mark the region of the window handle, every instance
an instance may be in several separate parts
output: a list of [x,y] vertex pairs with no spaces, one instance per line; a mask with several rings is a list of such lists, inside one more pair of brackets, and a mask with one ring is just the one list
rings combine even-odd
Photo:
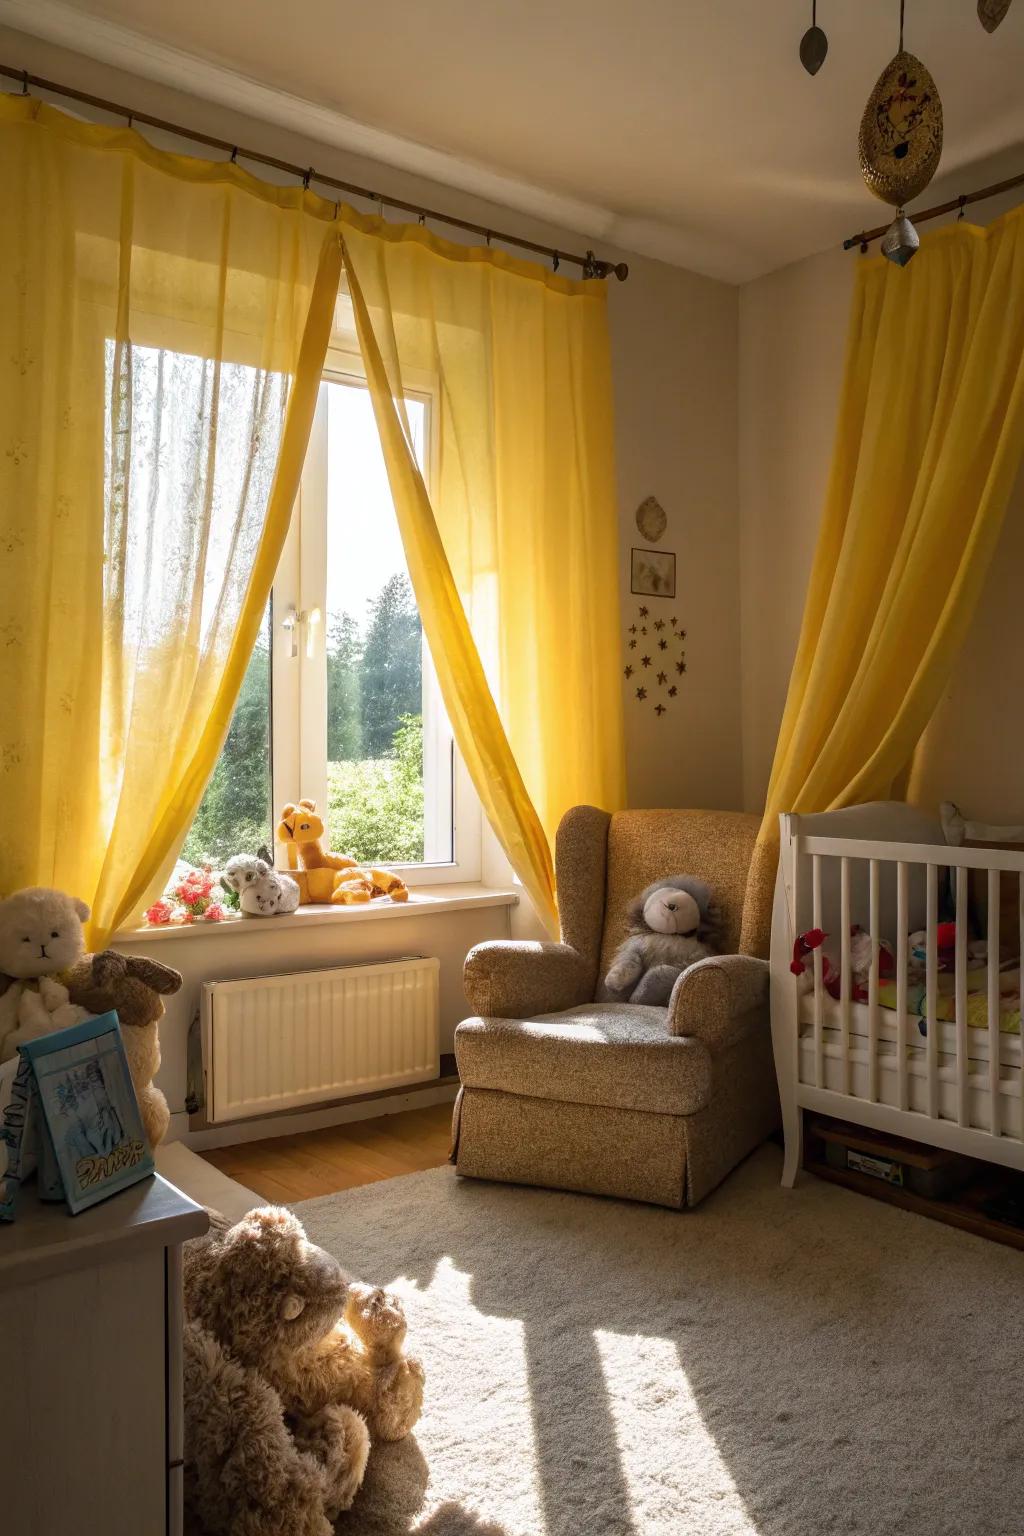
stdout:
[[298,654],[298,642],[297,629],[302,617],[293,606],[286,613],[281,622],[281,628],[288,634],[290,643],[288,653],[291,658],[296,658]]

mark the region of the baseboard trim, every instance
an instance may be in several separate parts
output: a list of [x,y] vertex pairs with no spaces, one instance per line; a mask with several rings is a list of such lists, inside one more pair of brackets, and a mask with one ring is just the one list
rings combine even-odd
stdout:
[[405,1111],[455,1101],[459,1082],[448,1080],[426,1087],[342,1103],[316,1110],[243,1121],[188,1132],[180,1137],[190,1149],[197,1152],[391,1115]]

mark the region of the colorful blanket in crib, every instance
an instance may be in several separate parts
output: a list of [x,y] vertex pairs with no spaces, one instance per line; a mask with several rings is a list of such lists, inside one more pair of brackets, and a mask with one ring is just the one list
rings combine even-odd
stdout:
[[[1001,972],[999,977],[1000,999],[1000,1032],[1019,1035],[1021,1031],[1020,990],[1020,971],[1015,969]],[[967,1023],[970,1028],[988,1029],[987,968],[968,972]],[[936,1016],[939,1021],[955,1021],[955,975],[943,971],[937,976]],[[924,981],[907,981],[907,1013],[918,1016],[920,1034],[926,1035],[927,996]],[[894,1011],[897,1007],[895,980],[882,980],[879,985],[879,1001],[881,1006]]]

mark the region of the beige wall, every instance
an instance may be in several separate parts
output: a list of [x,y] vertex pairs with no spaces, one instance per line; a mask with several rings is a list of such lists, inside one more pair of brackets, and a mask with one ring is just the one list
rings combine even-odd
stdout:
[[[628,602],[628,550],[637,537],[632,515],[643,496],[656,494],[671,516],[662,546],[677,549],[681,616],[689,632],[689,670],[678,706],[660,720],[631,700],[627,712],[629,790],[632,804],[734,806],[740,795],[740,717],[737,693],[738,639],[736,592],[738,578],[736,365],[737,289],[594,241],[602,253],[629,260],[631,274],[627,283],[609,282],[609,294],[623,562],[623,603]],[[383,182],[392,194],[444,208],[459,216],[574,250],[586,249],[588,240],[398,170],[394,170],[136,77],[0,26],[0,57],[32,72],[150,112],[363,185]],[[181,140],[153,138],[180,152]],[[459,239],[457,232],[441,226],[438,233]]]
[[[857,255],[838,250],[812,257],[745,285],[740,293],[739,346],[742,739],[744,802],[749,809],[761,809],[784,703],[827,479],[840,385],[849,299]],[[1024,782],[1018,754],[1024,745],[1020,700],[1024,695],[1024,647],[1021,643],[1019,574],[1024,565],[1024,483],[1012,496],[999,550],[969,638],[919,755],[911,792],[922,805],[953,798],[974,817],[1013,821],[1024,820]],[[999,215],[1007,203],[985,204],[985,219]]]

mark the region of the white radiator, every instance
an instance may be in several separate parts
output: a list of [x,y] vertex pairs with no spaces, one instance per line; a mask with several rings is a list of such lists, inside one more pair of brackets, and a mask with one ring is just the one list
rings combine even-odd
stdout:
[[202,999],[202,1032],[207,1073],[207,1115],[213,1124],[321,1103],[434,1078],[439,1071],[438,959],[413,958],[306,972],[206,983]]

